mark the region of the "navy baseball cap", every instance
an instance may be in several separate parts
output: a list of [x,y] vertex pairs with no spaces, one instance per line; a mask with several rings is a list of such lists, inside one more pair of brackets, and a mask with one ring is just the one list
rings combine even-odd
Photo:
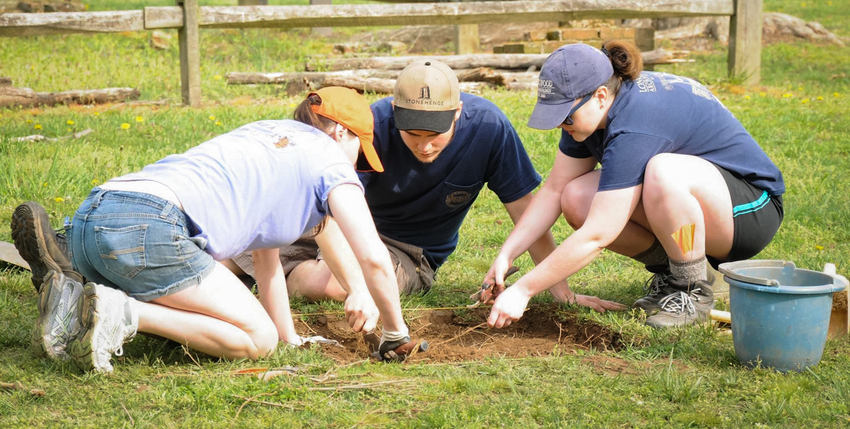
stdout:
[[538,93],[538,99],[528,123],[529,127],[543,130],[554,129],[564,122],[569,112],[569,107],[575,100],[591,93],[608,81],[613,74],[613,68],[609,59],[601,50],[585,44],[571,44],[560,47],[551,54],[544,63],[539,76]]

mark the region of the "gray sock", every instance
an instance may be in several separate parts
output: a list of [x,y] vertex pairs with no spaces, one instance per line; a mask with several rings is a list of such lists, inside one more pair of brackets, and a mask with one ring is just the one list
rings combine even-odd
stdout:
[[663,271],[668,267],[668,257],[661,243],[656,239],[654,243],[646,250],[631,258],[644,264],[649,271],[655,273]]
[[698,281],[707,281],[707,270],[706,272],[707,261],[705,257],[703,257],[690,261],[686,261],[682,262],[678,261],[670,260],[670,270],[674,277],[681,279],[686,280],[689,285],[693,284]]

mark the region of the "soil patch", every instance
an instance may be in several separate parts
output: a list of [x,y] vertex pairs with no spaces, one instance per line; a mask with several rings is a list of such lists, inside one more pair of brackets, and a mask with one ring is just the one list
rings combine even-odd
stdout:
[[[408,324],[414,339],[425,339],[431,344],[428,351],[414,354],[407,360],[413,362],[434,363],[457,362],[481,360],[490,357],[509,357],[548,356],[554,353],[566,353],[577,349],[618,350],[621,346],[620,335],[592,321],[579,321],[574,314],[565,312],[556,305],[530,307],[521,319],[508,327],[500,329],[491,329],[485,324],[490,308],[451,310],[429,310],[417,312],[411,317],[408,312]],[[323,353],[342,364],[350,363],[372,358],[368,348],[361,335],[352,331],[342,315],[320,315],[298,323],[296,329],[306,335],[318,335],[339,341],[341,346],[322,345]]]

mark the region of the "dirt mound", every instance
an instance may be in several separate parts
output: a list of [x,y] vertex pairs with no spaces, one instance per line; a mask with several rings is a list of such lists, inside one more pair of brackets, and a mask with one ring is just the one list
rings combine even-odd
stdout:
[[[621,348],[620,335],[594,322],[578,320],[575,314],[569,313],[555,305],[530,307],[520,320],[506,328],[490,330],[485,323],[490,308],[451,310],[432,310],[416,312],[413,318],[408,314],[408,324],[415,339],[427,339],[431,346],[427,352],[415,354],[408,359],[413,362],[457,362],[479,360],[489,357],[511,357],[546,356],[578,349],[615,350]],[[341,346],[322,345],[323,352],[340,363],[349,363],[371,358],[368,347],[361,335],[351,331],[342,315],[323,315],[309,318],[308,322],[298,322],[297,330],[339,341]]]

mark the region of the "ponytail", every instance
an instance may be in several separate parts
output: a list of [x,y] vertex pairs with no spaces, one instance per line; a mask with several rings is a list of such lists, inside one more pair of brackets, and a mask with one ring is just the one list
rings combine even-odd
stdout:
[[316,114],[311,107],[311,105],[320,105],[322,101],[320,97],[316,94],[311,94],[298,105],[293,113],[293,119],[300,122],[310,125],[328,134],[332,132],[333,128],[337,123],[323,116]]
[[612,40],[603,43],[602,50],[609,56],[614,72],[612,76],[605,85],[612,94],[616,95],[618,92],[623,80],[634,80],[638,78],[643,69],[643,60],[639,49],[632,43],[620,40]]

